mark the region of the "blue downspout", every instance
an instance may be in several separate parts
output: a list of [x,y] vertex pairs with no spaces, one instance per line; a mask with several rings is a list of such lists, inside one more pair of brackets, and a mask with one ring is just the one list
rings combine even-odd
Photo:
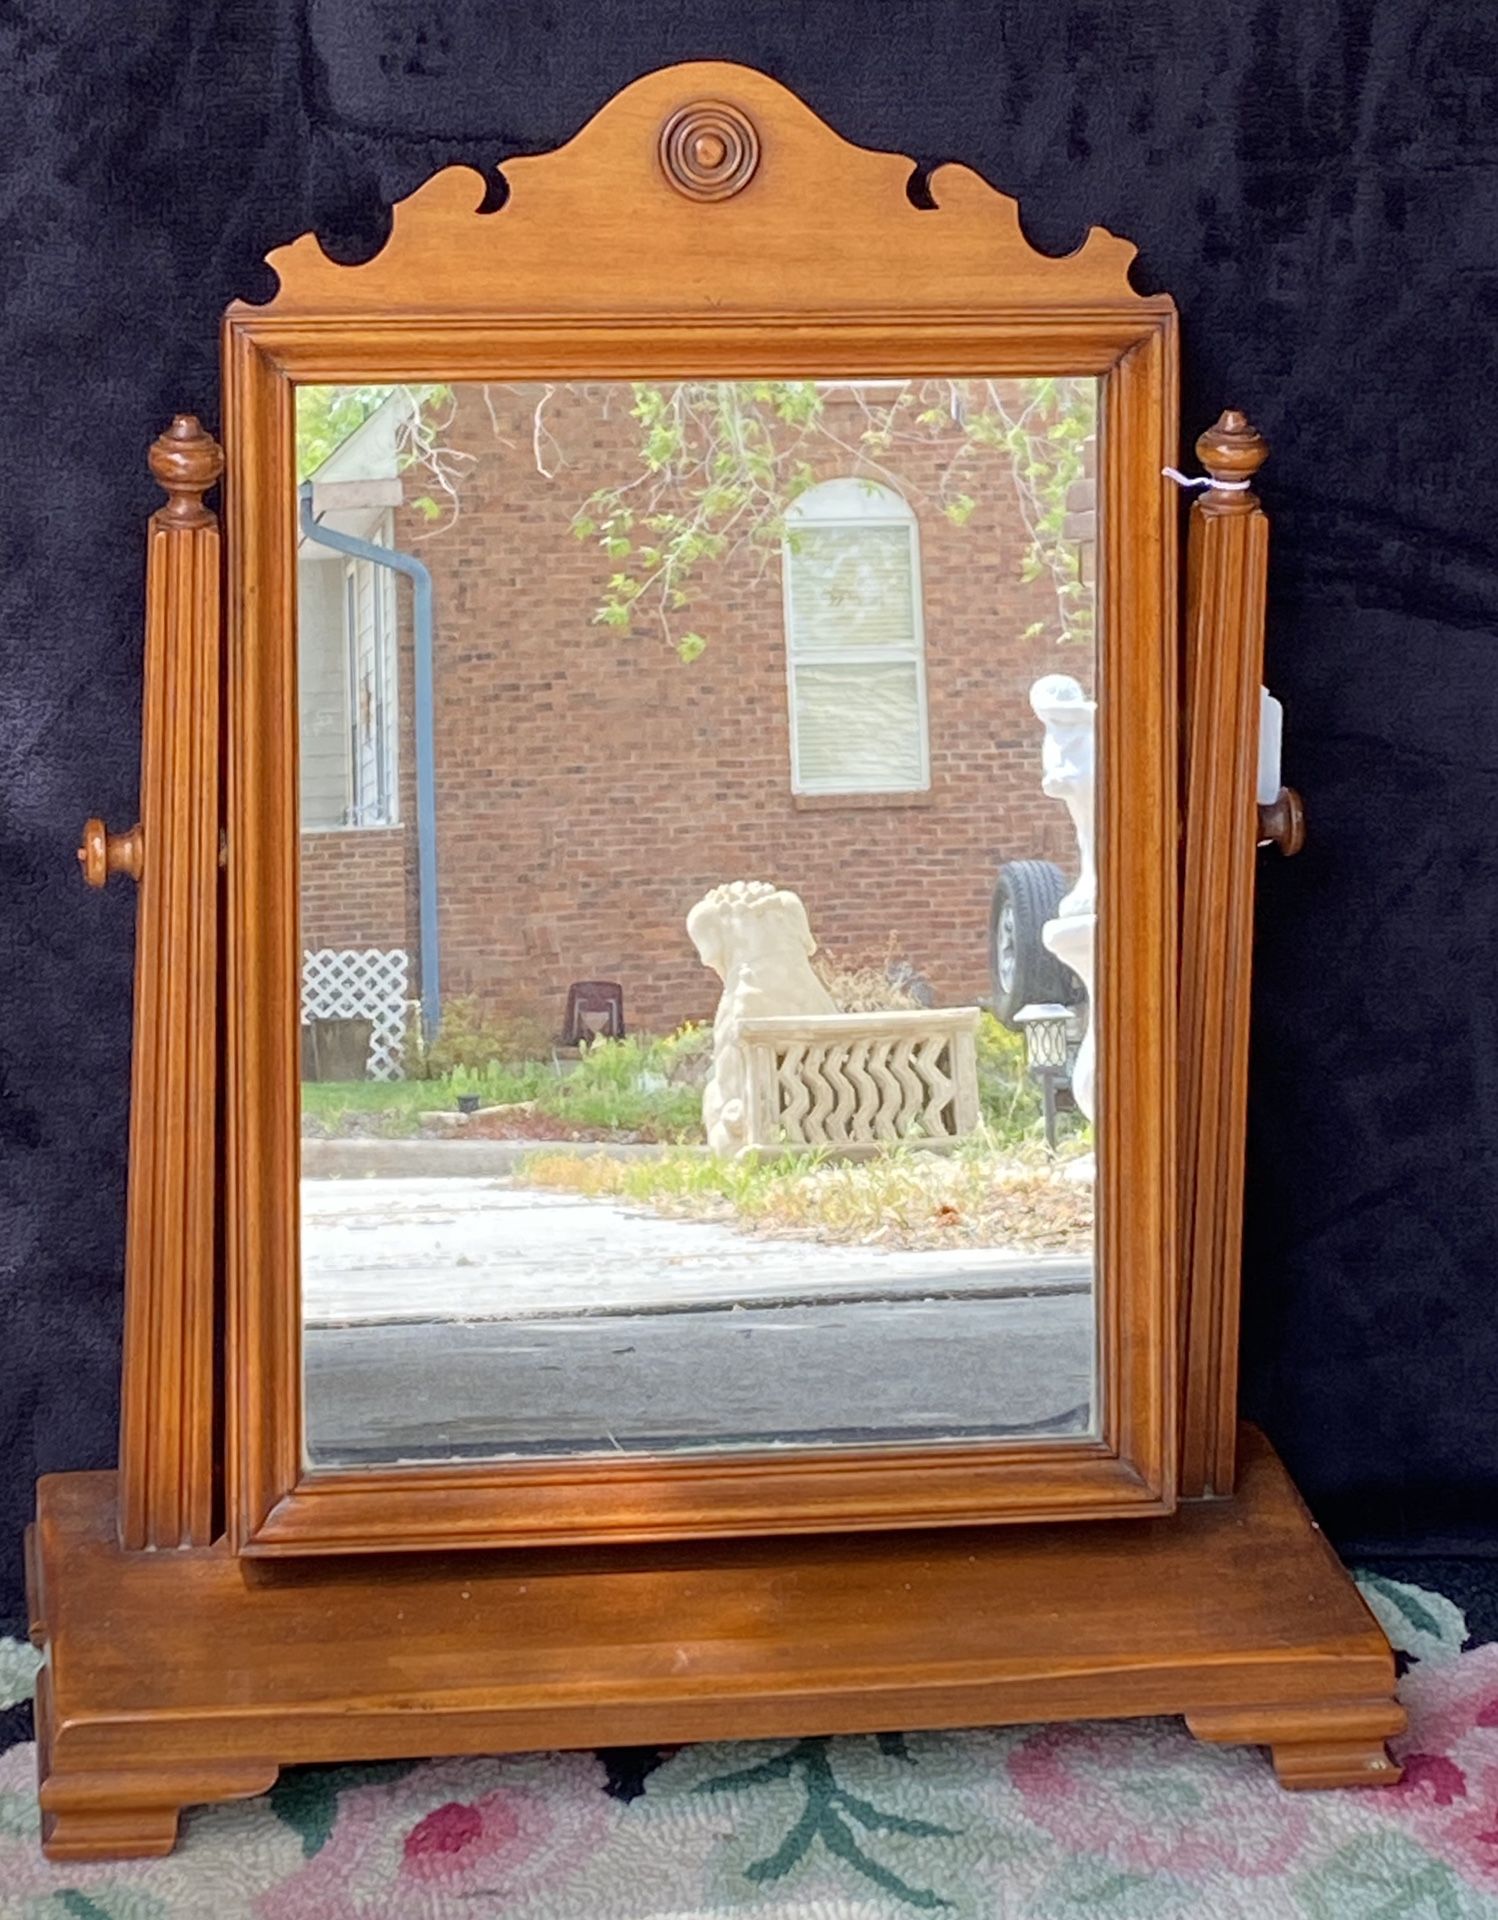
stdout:
[[415,668],[415,710],[414,719],[417,797],[419,936],[422,1024],[428,1044],[436,1037],[441,1015],[437,871],[435,755],[433,675],[433,596],[431,575],[425,564],[408,553],[382,546],[322,526],[313,515],[311,482],[299,488],[300,531],[312,542],[404,575],[412,583]]

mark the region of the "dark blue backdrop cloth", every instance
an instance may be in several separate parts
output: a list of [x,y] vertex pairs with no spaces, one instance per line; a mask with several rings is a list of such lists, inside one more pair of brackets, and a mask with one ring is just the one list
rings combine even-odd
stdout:
[[[218,423],[216,321],[228,300],[270,290],[262,255],[310,227],[349,260],[377,247],[392,203],[444,162],[497,163],[564,142],[623,82],[662,63],[721,56],[765,67],[852,140],[933,162],[959,158],[1017,197],[1034,244],[1066,251],[1096,222],[1139,243],[1136,285],[1174,292],[1184,315],[1186,444],[1226,403],[1245,407],[1276,447],[1263,490],[1274,519],[1269,674],[1287,704],[1286,773],[1308,800],[1311,843],[1297,862],[1265,861],[1258,926],[1246,1271],[1246,1395],[1330,1528],[1351,1545],[1473,1550],[1498,1534],[1498,952],[1498,378],[1498,14],[1474,0],[791,0],[546,0],[136,0],[128,7],[15,0],[0,10],[0,635],[0,948],[3,1139],[0,1329],[0,1618],[20,1613],[20,1536],[36,1471],[108,1464],[115,1441],[133,904],[129,887],[86,893],[72,857],[84,814],[132,819],[138,773],[143,521],[156,502],[143,450],[175,409]],[[624,219],[619,245],[650,246]]]

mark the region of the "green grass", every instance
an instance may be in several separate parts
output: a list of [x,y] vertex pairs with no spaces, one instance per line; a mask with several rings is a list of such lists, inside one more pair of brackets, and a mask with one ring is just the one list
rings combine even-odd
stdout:
[[456,1110],[459,1095],[477,1095],[482,1107],[532,1102],[539,1113],[578,1128],[640,1134],[670,1141],[701,1137],[701,1088],[677,1083],[669,1077],[685,1041],[673,1035],[664,1040],[645,1037],[595,1043],[563,1069],[551,1060],[490,1061],[481,1067],[460,1066],[430,1078],[395,1082],[305,1082],[302,1086],[302,1114],[322,1133],[359,1132],[398,1137],[418,1133],[421,1112]]
[[527,1184],[643,1205],[670,1216],[724,1221],[769,1236],[903,1247],[968,1245],[1075,1251],[1091,1244],[1092,1198],[1091,1185],[1070,1181],[1039,1145],[1005,1147],[986,1131],[949,1154],[896,1148],[864,1161],[838,1161],[821,1152],[788,1153],[770,1158],[723,1159],[699,1150],[676,1150],[645,1160],[569,1154],[564,1145],[527,1156],[518,1177]]
[[985,1126],[996,1141],[1017,1145],[1043,1137],[1043,1104],[1040,1090],[1026,1072],[1024,1036],[1006,1029],[991,1012],[985,1010],[980,1018],[976,1042],[980,1108]]

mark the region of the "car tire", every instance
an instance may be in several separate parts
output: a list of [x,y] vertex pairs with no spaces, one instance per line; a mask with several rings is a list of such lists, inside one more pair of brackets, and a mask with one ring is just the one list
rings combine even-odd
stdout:
[[1054,916],[1068,886],[1061,868],[1046,860],[1021,860],[1001,867],[992,897],[989,932],[990,975],[993,1012],[1004,1025],[1015,1028],[1015,1015],[1029,1004],[1060,1004],[1070,1007],[1082,1004],[1086,994],[1078,977],[1045,948],[1041,938],[1041,927]]

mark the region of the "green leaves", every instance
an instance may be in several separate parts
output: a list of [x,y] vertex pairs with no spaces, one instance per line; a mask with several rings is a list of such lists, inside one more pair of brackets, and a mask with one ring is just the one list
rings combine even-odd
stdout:
[[[353,386],[300,385],[296,389],[296,441],[298,481],[308,478],[401,387],[394,384]],[[451,385],[426,383],[403,388],[409,400],[411,416],[417,420],[452,403],[453,391]],[[397,465],[403,468],[420,459],[410,446],[397,449]]]
[[298,481],[308,478],[396,389],[390,385],[364,386],[299,386],[296,391]]
[[41,1665],[41,1654],[28,1643],[7,1636],[0,1639],[0,1710],[11,1707],[34,1697],[36,1675]]
[[[1017,495],[1029,538],[1020,567],[1023,583],[1052,580],[1059,600],[1052,628],[1063,640],[1091,638],[1090,593],[1079,577],[1076,547],[1063,538],[1069,489],[1083,473],[1096,416],[1094,381],[1048,377],[1004,380],[949,379],[855,382],[768,379],[632,383],[628,418],[635,442],[627,470],[582,501],[570,523],[573,538],[596,544],[607,571],[593,621],[621,635],[646,616],[685,665],[700,658],[711,636],[697,628],[678,635],[678,616],[700,598],[704,578],[715,565],[741,553],[761,575],[797,537],[789,509],[822,480],[851,475],[895,490],[958,528],[967,528],[992,489]],[[395,393],[412,403],[396,433],[396,465],[422,477],[430,488],[411,503],[427,523],[447,523],[461,511],[463,487],[479,455],[452,444],[457,393],[450,385],[298,388],[298,469],[311,474]],[[542,427],[543,398],[535,408],[536,463],[548,481],[569,463],[550,426]],[[545,466],[542,442],[559,456]]]
[[1485,1896],[1462,1882],[1449,1866],[1395,1828],[1355,1839],[1302,1877],[1296,1889],[1307,1920],[1343,1920],[1343,1916],[1357,1915],[1359,1920],[1477,1920],[1491,1910]]
[[[802,1810],[773,1851],[744,1867],[744,1878],[760,1885],[782,1880],[808,1857],[816,1842],[878,1888],[915,1910],[928,1911],[948,1908],[953,1904],[933,1890],[914,1886],[868,1851],[858,1832],[920,1838],[956,1838],[958,1829],[886,1810],[840,1785],[832,1768],[830,1738],[808,1736],[767,1761],[702,1781],[697,1792],[724,1793],[782,1781],[797,1781],[804,1795]],[[911,1764],[902,1735],[879,1736],[881,1751]]]
[[1469,1636],[1466,1620],[1460,1609],[1438,1592],[1359,1569],[1354,1576],[1364,1599],[1395,1648],[1410,1656],[1435,1663],[1455,1659]]

